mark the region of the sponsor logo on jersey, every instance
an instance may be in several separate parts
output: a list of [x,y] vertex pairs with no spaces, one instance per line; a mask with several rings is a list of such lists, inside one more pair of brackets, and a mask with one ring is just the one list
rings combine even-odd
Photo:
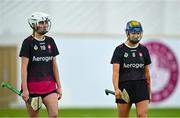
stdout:
[[123,68],[128,68],[126,69],[132,68],[136,68],[136,69],[140,68],[144,68],[144,64],[139,63],[135,63],[129,64],[124,63],[123,66]]
[[34,50],[38,50],[38,46],[36,45],[34,45]]
[[132,52],[138,51],[136,50],[129,50]]
[[139,56],[142,57],[143,56],[142,52],[139,52]]
[[53,57],[53,56],[40,57],[33,56],[33,57],[32,61],[39,62],[47,62],[52,61]]
[[48,50],[50,54],[51,52],[51,46],[52,45],[48,44]]
[[41,44],[40,42],[40,45],[44,45],[45,43],[46,42],[42,42]]
[[125,59],[126,58],[128,57],[128,53],[126,51],[124,54]]
[[42,45],[40,46],[41,50],[46,50],[46,46],[44,45]]
[[132,57],[136,57],[136,55],[134,51],[132,54]]
[[48,49],[51,49],[51,45],[48,44]]

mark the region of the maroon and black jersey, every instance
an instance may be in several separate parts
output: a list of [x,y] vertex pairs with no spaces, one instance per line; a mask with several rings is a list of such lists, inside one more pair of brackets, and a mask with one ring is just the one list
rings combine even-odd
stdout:
[[19,56],[21,57],[25,57],[29,58],[29,61],[27,69],[27,81],[28,89],[31,94],[44,94],[52,91],[56,89],[56,84],[53,72],[53,57],[54,57],[59,54],[57,47],[52,37],[45,36],[45,38],[43,41],[39,41],[35,39],[31,36],[30,36],[24,40],[21,48]]
[[123,43],[124,44],[120,44],[122,45],[117,46],[114,52],[113,56],[111,60],[111,64],[116,63],[120,64],[119,77],[119,82],[130,80],[142,80],[147,78],[145,78],[144,69],[145,65],[149,65],[151,62],[150,56],[147,48],[144,46],[140,44],[136,47],[132,48],[127,46],[127,45]]

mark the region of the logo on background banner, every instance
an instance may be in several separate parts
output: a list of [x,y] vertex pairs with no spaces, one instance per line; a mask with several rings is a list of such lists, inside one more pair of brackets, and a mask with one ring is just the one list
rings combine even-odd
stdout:
[[178,80],[179,68],[176,56],[170,48],[166,45],[162,43],[158,42],[147,42],[149,43],[145,43],[145,45],[148,49],[151,57],[152,63],[150,67],[152,82],[152,102],[160,102],[166,99],[171,96],[177,86]]

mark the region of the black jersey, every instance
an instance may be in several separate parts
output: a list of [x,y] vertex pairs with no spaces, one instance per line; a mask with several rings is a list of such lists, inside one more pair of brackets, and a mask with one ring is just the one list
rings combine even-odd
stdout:
[[111,60],[111,64],[116,63],[120,64],[119,77],[119,82],[130,80],[142,80],[147,78],[145,78],[144,69],[145,65],[149,65],[151,62],[150,56],[147,48],[144,46],[140,44],[137,47],[133,48],[128,47],[125,43],[122,44],[118,46],[117,46],[114,52],[113,56]]
[[31,93],[45,93],[47,92],[55,89],[55,80],[53,72],[53,57],[54,57],[59,54],[59,52],[56,45],[54,41],[51,37],[45,36],[45,38],[43,41],[39,41],[35,39],[31,36],[30,36],[24,40],[21,48],[19,56],[21,57],[25,57],[29,58],[29,61],[27,71],[27,75],[28,89],[29,89]]

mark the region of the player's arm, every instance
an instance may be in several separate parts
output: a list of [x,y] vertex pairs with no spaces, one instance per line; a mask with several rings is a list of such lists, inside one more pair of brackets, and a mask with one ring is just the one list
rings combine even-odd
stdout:
[[53,57],[53,70],[56,82],[57,86],[57,91],[59,95],[60,98],[62,94],[61,87],[60,79],[59,72],[56,60],[56,57]]
[[145,72],[144,70],[145,74],[146,80],[148,87],[150,96],[151,98],[151,83],[150,70],[149,65],[145,65]]
[[121,95],[120,97],[121,93],[121,92],[118,85],[119,83],[119,73],[120,65],[116,63],[114,63],[113,66],[113,75],[112,76],[114,89],[115,91],[115,97],[117,98],[121,98]]
[[21,74],[22,88],[23,92],[22,90],[22,97],[26,102],[29,98],[29,92],[27,86],[27,70],[29,59],[30,58],[25,57],[21,57]]

